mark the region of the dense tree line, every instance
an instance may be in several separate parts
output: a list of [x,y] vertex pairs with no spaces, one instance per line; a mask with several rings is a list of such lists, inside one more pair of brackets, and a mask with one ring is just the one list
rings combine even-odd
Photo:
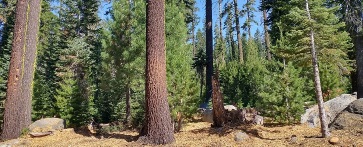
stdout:
[[[35,120],[45,117],[59,117],[65,119],[68,127],[79,127],[93,121],[99,123],[122,122],[120,127],[143,129],[142,134],[148,138],[155,141],[150,134],[154,133],[150,115],[155,111],[151,106],[158,105],[170,109],[171,122],[184,122],[191,119],[199,107],[208,107],[213,96],[212,75],[219,72],[219,80],[225,103],[243,107],[256,107],[264,116],[269,117],[278,122],[289,123],[298,122],[304,110],[304,102],[318,100],[319,104],[343,93],[358,92],[359,99],[363,95],[362,72],[362,2],[358,0],[345,1],[339,0],[292,0],[288,1],[280,0],[213,1],[207,0],[204,6],[198,8],[196,0],[169,0],[161,1],[123,0],[114,0],[107,2],[111,5],[106,12],[107,17],[102,20],[98,14],[100,5],[106,1],[92,0],[70,0],[52,1],[44,0],[40,2],[31,0],[0,0],[0,116],[1,130],[10,126],[6,123],[12,108],[24,108],[26,118],[13,134],[2,138],[12,138],[19,135],[30,122],[30,117]],[[160,78],[162,93],[153,93],[154,78]],[[167,135],[164,141],[153,142],[162,144],[172,142],[173,138]],[[154,17],[165,19],[165,24],[151,21]],[[206,17],[198,17],[196,11],[205,11]],[[39,20],[36,16],[37,8],[41,6],[41,14]],[[13,101],[25,102],[17,106],[11,106]],[[214,7],[218,8],[218,15],[211,14]],[[256,18],[258,11],[262,14],[262,18]],[[168,113],[156,112],[160,114],[168,115],[170,110],[165,109]],[[156,77],[148,72],[162,74]],[[323,137],[328,135],[328,131],[324,129]],[[158,66],[166,71],[153,69]],[[203,23],[202,28],[198,28],[198,23]],[[157,34],[158,38],[152,37],[153,33]],[[254,26],[259,26],[257,30],[253,31]],[[165,53],[165,59],[159,57]],[[168,121],[166,130],[170,130]],[[158,28],[153,25],[166,26]]]

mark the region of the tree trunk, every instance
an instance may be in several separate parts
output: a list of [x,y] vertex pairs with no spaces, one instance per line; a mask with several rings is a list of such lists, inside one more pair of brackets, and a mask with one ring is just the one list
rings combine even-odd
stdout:
[[16,16],[11,58],[10,64],[8,85],[5,105],[4,118],[3,131],[1,137],[3,139],[13,139],[19,137],[22,131],[30,125],[31,121],[31,109],[32,83],[34,75],[34,67],[36,55],[37,35],[39,28],[40,6],[40,0],[33,0],[29,2],[28,0],[18,0],[16,8]]
[[361,35],[357,35],[353,37],[353,41],[356,51],[356,59],[357,69],[356,73],[357,93],[357,97],[358,99],[363,98],[363,41],[363,36]]
[[[318,66],[318,61],[316,53],[314,38],[314,32],[313,28],[311,28],[310,33],[311,45],[312,63],[314,72],[314,76],[315,88],[316,96],[318,104],[320,120],[321,125],[321,129],[322,137],[327,137],[331,134],[329,134],[328,126],[326,118],[326,116],[324,108],[322,92],[321,87],[319,71]],[[308,0],[305,0],[306,6],[307,16],[308,14],[308,19],[311,20],[310,12],[309,9]]]
[[[195,21],[197,20],[193,20],[192,23],[192,38],[193,52],[193,58],[196,54],[196,44],[195,41],[196,43],[195,38],[195,30],[196,26]],[[194,7],[192,10],[192,14],[196,13],[194,11]]]
[[240,30],[239,18],[239,14],[237,0],[234,0],[234,5],[235,15],[234,13],[235,17],[236,28],[237,34],[238,47],[239,53],[239,59],[240,63],[244,64],[242,63],[244,63],[243,54],[242,42]]
[[207,58],[206,72],[206,95],[205,104],[207,104],[211,98],[212,96],[212,85],[213,67],[213,43],[212,24],[212,0],[206,0],[206,54]]
[[231,50],[232,60],[235,60],[237,58],[236,55],[237,57],[236,53],[235,42],[233,36],[233,32],[231,32],[229,33],[229,37],[231,48],[232,52]]
[[225,118],[225,112],[223,101],[223,96],[221,92],[218,75],[218,71],[213,77],[213,113],[213,123],[212,127],[222,127],[224,126]]
[[[246,21],[249,22],[248,27],[247,25],[248,36],[249,38],[247,39],[251,39],[252,38],[251,31],[251,26],[250,22],[251,24],[250,19],[251,19],[250,16],[250,8],[247,8],[247,16]],[[249,0],[247,0],[247,3],[249,3]]]
[[131,96],[131,92],[130,83],[128,83],[126,89],[126,113],[125,117],[124,124],[128,125],[130,124],[131,112],[131,106],[130,102]]
[[219,12],[219,35],[221,39],[222,43],[223,42],[222,29],[222,10],[221,3],[222,5],[222,0],[218,0]]
[[146,23],[146,69],[146,92],[145,96],[146,102],[146,114],[145,118],[146,122],[142,132],[141,131],[139,141],[144,143],[155,144],[168,144],[174,142],[175,140],[173,132],[174,130],[172,124],[168,102],[167,96],[166,73],[166,63],[165,40],[165,0],[149,0],[147,4]]
[[267,11],[265,10],[263,10],[264,26],[265,34],[264,32],[264,37],[266,46],[267,58],[269,60],[271,60],[270,43],[270,37],[268,32],[267,19]]
[[31,123],[32,98],[34,73],[35,69],[37,48],[37,44],[39,28],[40,20],[41,4],[41,0],[32,0],[30,1],[29,2],[29,9],[30,9],[28,17],[27,33],[27,41],[26,46],[25,57],[24,68],[25,66],[23,81],[23,85],[22,83],[23,88],[22,91],[24,101],[25,99],[24,106],[25,112],[27,117],[28,117],[27,123]]

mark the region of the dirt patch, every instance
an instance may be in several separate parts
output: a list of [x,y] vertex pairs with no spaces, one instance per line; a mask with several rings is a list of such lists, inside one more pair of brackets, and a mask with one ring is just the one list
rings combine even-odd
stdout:
[[[207,147],[218,146],[272,146],[276,147],[281,146],[334,146],[329,143],[329,138],[320,138],[320,132],[319,128],[311,128],[305,125],[300,125],[280,126],[276,124],[265,124],[265,126],[243,126],[227,127],[216,129],[210,127],[211,123],[201,122],[193,122],[185,125],[181,132],[175,134],[176,142],[167,146],[205,146]],[[138,133],[134,131],[127,131],[107,134],[102,137],[84,133],[76,132],[72,129],[64,129],[66,130],[56,132],[49,136],[35,138],[25,137],[21,139],[27,142],[27,146],[96,146],[146,146],[141,144],[136,143]],[[340,130],[332,131],[332,136],[339,138],[338,146],[363,146],[363,129],[361,130]],[[233,138],[236,133],[241,131],[246,133],[251,137],[241,142],[236,142]]]

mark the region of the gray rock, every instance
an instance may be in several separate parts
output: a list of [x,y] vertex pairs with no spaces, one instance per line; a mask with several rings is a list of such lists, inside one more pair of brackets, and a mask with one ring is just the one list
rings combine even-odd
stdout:
[[235,135],[235,136],[234,140],[238,142],[240,142],[249,138],[249,136],[244,132],[237,132]]
[[225,104],[224,109],[228,111],[237,110],[237,107],[236,107],[232,105],[226,105]]
[[359,114],[363,115],[363,99],[359,99],[354,101],[347,107],[347,111],[351,113],[358,114]]
[[30,132],[47,132],[52,131],[61,130],[65,128],[65,121],[63,119],[57,118],[45,118],[36,121],[29,126]]
[[20,140],[18,139],[13,139],[11,140],[10,140],[0,143],[0,147],[11,147],[16,145],[20,143]]
[[263,125],[264,123],[264,118],[262,116],[258,115],[257,115],[254,117],[253,124],[259,125]]
[[0,142],[0,147],[11,147],[15,146],[19,147],[17,146],[24,147],[22,146],[26,147],[24,146],[30,146],[30,142],[24,139],[11,139],[13,140],[8,140],[4,142]]
[[361,129],[361,128],[363,125],[363,115],[351,113],[347,111],[343,111],[330,126],[333,129],[341,130],[342,129],[346,130],[349,129]]
[[[332,122],[340,112],[344,110],[349,104],[357,99],[356,95],[344,94],[343,94],[340,96],[335,98],[328,101],[324,103],[324,108],[326,112],[328,125],[329,124],[332,123]],[[308,125],[312,127],[316,127],[320,126],[319,112],[317,104],[311,108],[306,110],[305,115],[304,113],[301,117],[301,123],[308,123]]]
[[211,109],[205,109],[202,113],[202,121],[206,122],[213,123],[213,110]]

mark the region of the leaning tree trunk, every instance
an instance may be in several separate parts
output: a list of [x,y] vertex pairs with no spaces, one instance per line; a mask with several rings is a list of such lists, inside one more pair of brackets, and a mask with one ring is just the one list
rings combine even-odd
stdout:
[[11,139],[19,137],[22,131],[30,125],[31,121],[31,106],[32,84],[34,73],[34,67],[36,55],[37,35],[39,29],[40,7],[40,0],[34,0],[30,1],[26,0],[18,0],[16,7],[16,16],[12,49],[10,64],[8,85],[5,105],[4,118],[3,131],[1,135],[1,139]]
[[209,104],[208,103],[212,96],[212,85],[213,67],[213,43],[212,24],[212,0],[206,0],[206,53],[207,57],[206,73],[206,95],[205,104]]
[[240,30],[239,17],[238,5],[237,0],[234,0],[234,4],[235,18],[236,28],[235,26],[237,33],[238,48],[239,52],[239,59],[240,63],[244,64],[242,63],[244,63],[243,53],[242,42]]
[[167,144],[171,143],[175,141],[170,113],[167,96],[166,75],[166,64],[165,41],[165,0],[148,0],[147,4],[146,23],[146,83],[146,92],[145,96],[146,102],[146,114],[145,118],[146,120],[145,125],[140,134],[139,142],[140,141],[144,143],[155,144]]
[[[320,118],[321,128],[322,135],[324,138],[329,136],[328,124],[326,118],[326,116],[324,108],[322,92],[321,87],[319,71],[318,66],[318,61],[316,53],[314,38],[314,30],[311,28],[310,32],[311,46],[312,63],[314,72],[314,77],[315,87],[316,97],[318,102],[319,114]],[[311,18],[309,9],[308,0],[305,0],[306,5],[306,9],[309,21],[311,21]]]
[[267,11],[265,10],[263,10],[264,27],[264,32],[265,30],[264,35],[265,33],[264,37],[266,46],[267,58],[269,60],[271,60],[270,44],[270,37],[268,32],[267,19]]

